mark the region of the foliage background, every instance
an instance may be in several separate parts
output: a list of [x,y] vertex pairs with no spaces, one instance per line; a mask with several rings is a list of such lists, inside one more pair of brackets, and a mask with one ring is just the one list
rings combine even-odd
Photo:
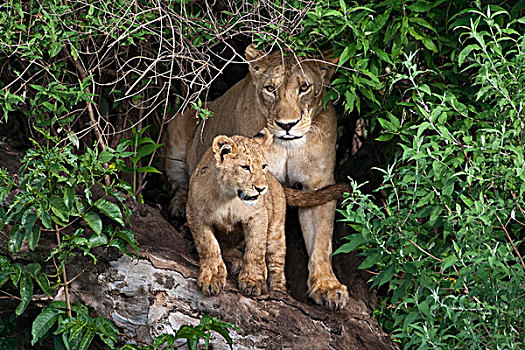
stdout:
[[[357,183],[342,212],[354,231],[338,253],[359,250],[364,258],[361,267],[374,273],[372,287],[378,287],[382,298],[376,316],[386,331],[404,348],[472,348],[513,349],[524,343],[525,267],[522,259],[525,219],[525,165],[523,143],[524,1],[478,1],[370,0],[357,3],[349,1],[154,1],[127,0],[107,1],[7,0],[0,5],[0,104],[2,111],[0,134],[9,144],[27,151],[19,177],[2,170],[0,178],[0,226],[11,244],[3,256],[1,282],[19,295],[20,303],[0,324],[8,336],[30,303],[35,287],[51,294],[69,282],[65,272],[70,254],[92,254],[96,263],[95,249],[124,248],[134,238],[126,227],[124,197],[141,198],[147,176],[156,172],[157,153],[166,121],[195,102],[218,96],[233,83],[231,76],[242,75],[243,49],[253,41],[266,50],[294,51],[298,55],[315,55],[331,49],[340,57],[338,71],[327,95],[345,112],[340,123],[359,117],[370,120],[369,139],[378,141],[387,163],[376,169],[383,181],[377,192],[363,193]],[[57,305],[42,312],[53,321],[34,326],[28,341],[38,342],[55,333],[55,342],[87,347],[95,335],[112,347],[115,333],[101,320],[81,329],[67,319],[88,317],[84,309]],[[47,231],[56,236],[58,249],[48,254],[58,261],[55,272],[44,271],[32,261],[13,261],[22,245],[34,249]],[[90,188],[95,184],[102,189],[99,194],[74,192],[73,188]],[[2,344],[15,347],[15,337],[2,338]],[[341,129],[341,141],[350,137],[346,129]]]

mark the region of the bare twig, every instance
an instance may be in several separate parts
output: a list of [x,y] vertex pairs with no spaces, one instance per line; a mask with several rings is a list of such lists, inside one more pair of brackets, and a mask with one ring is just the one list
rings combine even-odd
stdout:
[[[70,300],[69,289],[66,268],[65,263],[62,270],[62,275],[64,288],[65,296],[66,307],[68,311],[68,314],[71,319],[72,315]],[[60,250],[61,243],[60,230],[57,224],[55,224],[55,230],[57,242]],[[58,268],[57,271],[58,273]]]
[[497,219],[501,226],[500,227],[505,233],[506,236],[513,249],[514,252],[517,256],[519,260],[524,271],[525,273],[525,264],[522,257],[512,239],[506,227],[501,220],[497,214],[495,212],[495,215]]

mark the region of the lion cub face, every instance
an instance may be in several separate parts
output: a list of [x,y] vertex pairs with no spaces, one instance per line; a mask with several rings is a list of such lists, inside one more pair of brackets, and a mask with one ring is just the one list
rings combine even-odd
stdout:
[[237,196],[246,206],[253,206],[257,204],[260,197],[267,192],[268,186],[266,175],[268,170],[268,166],[264,157],[262,150],[270,145],[272,141],[272,135],[266,130],[253,139],[241,136],[228,137],[223,135],[218,136],[213,140],[212,147],[217,168],[219,171],[219,185],[224,192]]
[[267,55],[251,45],[246,50],[246,57],[250,64],[250,70],[257,92],[257,106],[262,114],[267,116],[267,127],[275,137],[275,141],[283,145],[294,147],[302,145],[305,140],[305,136],[310,130],[312,126],[312,120],[322,108],[325,86],[329,85],[338,58],[323,62],[302,57],[297,57],[291,54],[284,57],[280,51]]

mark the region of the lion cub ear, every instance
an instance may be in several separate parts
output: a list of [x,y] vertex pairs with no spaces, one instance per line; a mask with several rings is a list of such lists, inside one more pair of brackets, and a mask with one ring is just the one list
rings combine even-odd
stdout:
[[272,143],[273,141],[273,134],[266,128],[263,129],[252,138],[260,145],[263,150],[267,149]]
[[217,162],[223,162],[226,155],[236,151],[237,147],[236,143],[230,138],[224,135],[220,135],[215,137],[212,144],[212,148],[214,155]]
[[259,76],[266,70],[267,64],[266,53],[257,49],[255,45],[251,44],[246,48],[245,52],[245,56],[249,64],[250,73],[255,77]]

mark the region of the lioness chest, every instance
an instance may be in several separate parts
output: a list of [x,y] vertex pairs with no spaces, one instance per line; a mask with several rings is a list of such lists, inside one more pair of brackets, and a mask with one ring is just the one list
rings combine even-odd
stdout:
[[294,147],[288,147],[277,144],[273,144],[267,152],[267,158],[270,169],[272,173],[280,182],[288,185],[312,183],[312,179],[318,174],[323,174],[327,172],[330,164],[321,156],[316,152],[315,147],[310,144],[307,140],[304,144]]

